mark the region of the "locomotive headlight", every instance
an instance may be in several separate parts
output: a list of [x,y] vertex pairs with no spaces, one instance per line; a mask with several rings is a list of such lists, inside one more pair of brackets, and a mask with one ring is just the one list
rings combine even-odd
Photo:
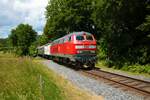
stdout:
[[75,48],[78,49],[83,49],[85,47],[82,45],[76,45]]
[[92,49],[96,48],[96,46],[94,45],[90,45],[89,48]]
[[78,50],[77,53],[82,53],[82,51],[80,50]]

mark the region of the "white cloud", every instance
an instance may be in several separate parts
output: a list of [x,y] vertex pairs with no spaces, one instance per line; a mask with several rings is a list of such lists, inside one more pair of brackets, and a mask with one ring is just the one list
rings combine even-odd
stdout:
[[42,30],[44,26],[45,22],[45,18],[44,14],[45,12],[45,8],[48,2],[48,0],[0,0],[0,8],[1,6],[0,13],[0,38],[2,37],[6,37],[6,35],[7,37],[6,32],[8,35],[12,27],[16,26],[21,23],[27,23],[33,26],[33,27],[37,32],[41,32],[44,30]]

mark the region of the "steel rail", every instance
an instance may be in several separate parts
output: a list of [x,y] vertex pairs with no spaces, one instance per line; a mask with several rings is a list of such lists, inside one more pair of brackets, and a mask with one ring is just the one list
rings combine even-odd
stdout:
[[[141,88],[131,85],[129,85],[126,83],[119,81],[116,80],[106,76],[107,75],[103,75],[105,74],[114,75],[117,77],[121,78],[124,79],[122,78],[126,79],[124,78],[131,80],[135,82],[143,82],[140,84],[144,83],[143,84],[147,83],[145,84],[149,84],[148,87],[150,87],[150,83],[150,82],[138,79],[130,78],[132,77],[125,76],[118,74],[113,73],[100,70],[96,70],[96,72],[94,72],[95,70],[94,71],[92,70],[90,71],[82,71],[84,72],[91,75],[101,78],[105,79],[109,81],[116,82],[114,83],[120,84],[127,87],[140,91],[149,96],[150,96],[150,91],[145,90]],[[103,74],[101,73],[105,73]]]

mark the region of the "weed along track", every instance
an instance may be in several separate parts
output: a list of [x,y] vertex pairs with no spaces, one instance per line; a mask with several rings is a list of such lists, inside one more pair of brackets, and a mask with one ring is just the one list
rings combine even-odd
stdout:
[[139,94],[144,96],[146,100],[150,100],[150,82],[137,79],[135,79],[130,77],[117,74],[104,71],[97,69],[93,69],[95,70],[83,70],[78,72],[82,72],[80,73],[84,74],[88,76],[104,82],[107,84],[111,85],[117,88],[119,88],[125,91],[130,91],[135,93],[139,95]]

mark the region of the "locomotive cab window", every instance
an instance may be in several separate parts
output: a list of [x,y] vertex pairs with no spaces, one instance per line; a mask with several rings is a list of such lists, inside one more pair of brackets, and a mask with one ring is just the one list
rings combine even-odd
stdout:
[[80,40],[80,41],[84,40],[84,36],[80,35],[78,35],[77,37],[76,35],[76,40]]
[[93,37],[90,35],[86,35],[86,40],[93,40]]
[[68,39],[69,43],[71,40],[71,35]]

